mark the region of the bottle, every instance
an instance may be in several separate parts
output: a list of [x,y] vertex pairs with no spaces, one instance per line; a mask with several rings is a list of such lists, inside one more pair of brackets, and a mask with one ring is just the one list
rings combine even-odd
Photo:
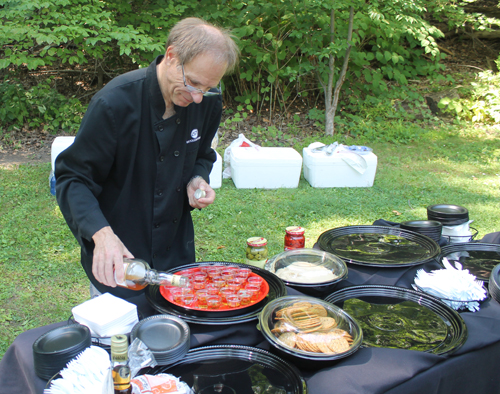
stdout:
[[135,259],[123,258],[124,268],[124,282],[119,282],[116,277],[116,272],[115,275],[115,280],[118,286],[127,288],[133,290],[142,290],[149,284],[184,287],[188,285],[189,279],[183,276],[171,274],[164,272],[160,272],[150,268],[149,264],[143,260],[139,259]]
[[114,387],[114,394],[132,394],[131,377],[131,371],[128,362],[128,340],[126,335],[114,335],[111,339],[111,359],[112,375]]
[[260,237],[252,237],[247,239],[246,256],[246,263],[263,269],[267,260],[268,254],[267,239]]
[[290,226],[286,228],[286,233],[284,241],[284,251],[290,250],[297,249],[305,247],[305,229],[301,227],[297,226]]

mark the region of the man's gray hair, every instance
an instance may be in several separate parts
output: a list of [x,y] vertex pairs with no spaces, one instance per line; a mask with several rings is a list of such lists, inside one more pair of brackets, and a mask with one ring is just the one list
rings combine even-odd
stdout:
[[232,71],[235,67],[238,61],[240,51],[229,30],[217,27],[199,18],[190,17],[179,21],[171,30],[167,39],[166,48],[172,45],[175,55],[178,57],[181,64],[187,64],[195,57],[204,53],[209,53],[218,60],[227,64],[227,68],[226,73]]

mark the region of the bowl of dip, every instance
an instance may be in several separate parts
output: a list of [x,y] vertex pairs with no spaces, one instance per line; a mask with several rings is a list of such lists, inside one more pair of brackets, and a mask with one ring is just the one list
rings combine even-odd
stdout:
[[315,249],[302,248],[300,249],[289,250],[278,254],[269,259],[264,268],[277,276],[288,286],[299,291],[304,294],[316,297],[322,297],[331,293],[341,281],[347,278],[348,272],[348,268],[343,260],[331,253]]

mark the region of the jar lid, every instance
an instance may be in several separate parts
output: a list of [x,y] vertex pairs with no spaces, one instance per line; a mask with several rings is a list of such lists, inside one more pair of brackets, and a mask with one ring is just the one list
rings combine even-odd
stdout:
[[247,239],[247,244],[250,246],[258,247],[259,246],[263,246],[267,245],[267,239],[266,239],[262,237],[252,237]]
[[286,233],[294,235],[299,235],[304,234],[305,230],[305,229],[299,226],[288,226],[290,227],[286,227]]

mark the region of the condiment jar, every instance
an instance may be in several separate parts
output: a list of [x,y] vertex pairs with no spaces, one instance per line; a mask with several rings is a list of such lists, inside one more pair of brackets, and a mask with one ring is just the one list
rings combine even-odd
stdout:
[[267,239],[260,237],[252,237],[247,239],[246,256],[246,263],[263,269],[267,260],[268,256]]
[[290,226],[286,228],[286,234],[284,240],[284,251],[290,250],[297,249],[305,247],[305,235],[304,237],[305,229],[298,226]]

